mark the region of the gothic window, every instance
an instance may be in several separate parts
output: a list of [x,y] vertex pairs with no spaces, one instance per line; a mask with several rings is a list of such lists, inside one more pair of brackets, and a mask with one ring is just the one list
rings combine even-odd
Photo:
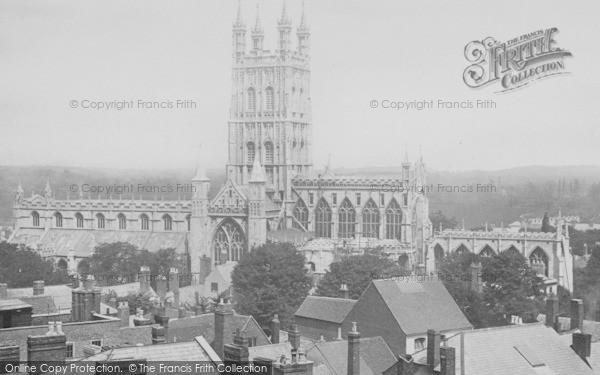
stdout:
[[332,201],[333,205],[337,205],[337,195],[336,193],[332,193]]
[[417,351],[425,349],[426,338],[416,338],[414,342],[414,351]]
[[505,250],[505,252],[509,252],[515,255],[517,255],[515,254],[521,255],[521,253],[515,246],[511,245],[510,247]]
[[332,212],[329,206],[325,200],[321,199],[318,204],[315,210],[315,233],[316,237],[324,237],[331,238],[332,216]]
[[309,205],[313,205],[314,203],[314,193],[310,193],[308,194],[309,200]]
[[147,231],[148,229],[149,231],[149,218],[146,214],[142,214],[140,217],[141,225],[141,230]]
[[105,219],[104,215],[99,213],[99,214],[96,215],[97,223],[97,228],[100,229],[105,229]]
[[82,214],[80,213],[76,213],[75,215],[76,223],[76,227],[79,228],[83,228],[84,226],[84,219]]
[[468,250],[464,244],[462,244],[454,251],[459,254],[463,254],[468,252]]
[[118,226],[119,230],[126,230],[127,228],[127,222],[126,218],[124,214],[120,214],[117,216],[118,220]]
[[34,211],[31,213],[32,221],[32,225],[35,227],[39,227],[40,225],[40,216],[38,212]]
[[55,227],[60,228],[64,227],[63,226],[63,217],[61,213],[57,212],[54,216],[55,216]]
[[356,205],[359,206],[361,205],[361,195],[362,194],[358,193],[356,195]]
[[542,249],[538,247],[533,251],[529,257],[530,266],[535,269],[542,268],[540,273],[548,277],[548,258],[546,254]]
[[164,231],[171,231],[172,229],[172,219],[170,215],[166,214],[161,218],[163,219],[164,227]]
[[252,142],[248,142],[247,145],[247,164],[252,164],[254,163],[255,153],[256,152],[254,143]]
[[301,198],[297,203],[294,209],[293,214],[295,219],[292,224],[293,228],[305,231],[308,230],[308,209]]
[[442,247],[438,244],[436,244],[436,246],[434,248],[434,254],[435,266],[436,270],[440,270],[441,263],[443,258],[444,258],[444,251]]
[[273,144],[270,142],[266,142],[265,145],[265,164],[273,164],[274,162],[274,151]]
[[482,257],[489,258],[494,257],[495,253],[491,247],[487,245],[480,251],[479,255]]
[[[187,231],[191,231],[191,216],[189,215],[187,215],[185,219],[187,224]],[[239,206],[239,201],[238,204]]]
[[251,87],[248,91],[248,110],[251,111],[255,111],[256,109],[256,91],[252,88]]
[[362,216],[363,223],[362,227],[363,237],[371,237],[378,238],[379,236],[380,218],[379,211],[375,203],[371,198],[369,200],[363,209]]
[[223,257],[225,257],[224,261],[238,261],[244,253],[245,245],[245,238],[243,233],[238,224],[230,220],[228,220],[219,226],[213,238],[213,251],[215,263],[220,263]]
[[348,199],[344,199],[338,211],[338,220],[339,222],[338,237],[343,238],[353,238],[355,234],[355,230],[356,214],[354,208]]
[[386,211],[386,239],[394,239],[401,240],[401,229],[402,215],[402,211],[399,205],[394,198],[389,205]]
[[385,196],[382,192],[380,195],[380,205],[383,206],[384,206],[385,202]]
[[274,92],[272,88],[271,87],[267,87],[266,91],[265,89],[266,105],[266,110],[269,111],[273,111],[274,109]]

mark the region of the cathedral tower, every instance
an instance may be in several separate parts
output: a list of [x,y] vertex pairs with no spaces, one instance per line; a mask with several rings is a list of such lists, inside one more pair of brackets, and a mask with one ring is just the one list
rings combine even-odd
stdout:
[[303,9],[300,25],[297,29],[297,47],[292,46],[292,21],[289,16],[287,7],[284,1],[281,16],[277,22],[278,40],[274,43],[275,51],[264,49],[264,33],[257,7],[256,21],[251,31],[252,47],[247,51],[245,39],[246,27],[240,8],[233,29],[232,86],[228,141],[228,156],[227,173],[232,176],[238,185],[249,185],[254,161],[256,158],[264,168],[266,184],[266,193],[276,201],[291,201],[291,177],[296,174],[308,171],[312,168],[312,114],[310,100],[310,65],[309,46],[310,32]]

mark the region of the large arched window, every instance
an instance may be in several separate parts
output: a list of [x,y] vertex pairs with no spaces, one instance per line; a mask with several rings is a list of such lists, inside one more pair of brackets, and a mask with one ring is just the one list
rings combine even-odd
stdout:
[[542,249],[538,247],[530,254],[529,258],[530,266],[540,274],[542,274],[548,277],[549,276],[548,269],[548,257]]
[[369,198],[369,200],[363,209],[362,216],[363,223],[362,227],[363,237],[371,237],[378,238],[379,236],[380,219],[379,210],[373,200]]
[[254,88],[251,88],[249,89],[248,90],[248,110],[251,111],[255,111],[256,109],[256,90],[255,92]]
[[171,231],[172,229],[172,219],[170,215],[166,214],[162,216],[162,218],[164,226],[164,231]]
[[338,232],[338,238],[353,238],[356,232],[355,228],[356,216],[355,210],[350,201],[346,198],[339,207],[338,212],[338,219],[339,223]]
[[494,256],[495,254],[494,250],[488,245],[485,245],[483,249],[481,250],[479,254],[481,257],[490,258]]
[[292,224],[292,227],[304,231],[308,231],[308,220],[309,216],[308,214],[308,210],[305,204],[301,198],[296,204],[295,209],[294,207],[293,215],[295,219]]
[[41,226],[40,225],[40,216],[38,212],[37,211],[33,211],[31,214],[32,220],[32,226],[37,227]]
[[386,210],[386,239],[394,239],[401,240],[401,232],[402,212],[401,208],[397,201],[393,199]]
[[64,227],[63,226],[63,217],[61,213],[60,212],[56,212],[54,216],[55,216],[55,227],[60,228]]
[[270,165],[274,163],[274,150],[273,143],[269,141],[265,143],[265,164]]
[[124,214],[119,214],[117,215],[118,223],[118,229],[121,230],[126,230],[127,228],[127,222],[126,218]]
[[75,215],[76,223],[76,227],[79,228],[83,228],[84,226],[84,219],[82,214],[80,213],[76,213]]
[[461,244],[455,251],[456,253],[461,254],[467,253],[468,251],[467,247],[463,244]]
[[268,111],[273,111],[274,109],[274,92],[272,88],[271,87],[267,87],[265,91],[266,109]]
[[439,272],[441,265],[441,263],[444,257],[444,251],[440,244],[436,244],[434,248],[434,254],[435,267]]
[[315,233],[316,237],[322,237],[331,238],[332,216],[332,212],[329,206],[325,200],[321,199],[315,209]]
[[225,220],[218,228],[213,238],[213,251],[215,263],[220,263],[223,261],[238,261],[244,253],[245,245],[245,237],[241,229],[238,224],[230,220]]
[[504,252],[513,254],[514,255],[521,255],[521,252],[513,245],[511,245],[511,246],[504,251]]
[[142,230],[146,231],[149,230],[149,218],[146,214],[142,214],[140,217],[141,229]]
[[256,153],[255,146],[253,142],[248,142],[247,145],[247,161],[246,163],[251,165],[252,164],[254,163],[255,153]]
[[100,229],[105,229],[105,218],[103,214],[100,213],[96,215],[97,223],[97,228]]

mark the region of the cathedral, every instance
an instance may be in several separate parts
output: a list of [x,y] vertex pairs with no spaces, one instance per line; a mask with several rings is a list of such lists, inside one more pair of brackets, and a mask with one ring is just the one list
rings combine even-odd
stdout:
[[[427,185],[425,167],[422,157],[413,162],[398,154],[398,172],[388,175],[336,175],[328,165],[322,173],[313,172],[312,147],[313,122],[310,83],[311,34],[303,4],[299,24],[294,28],[285,3],[276,25],[278,39],[273,50],[266,49],[264,30],[258,9],[252,27],[247,26],[240,7],[232,28],[232,81],[228,128],[228,159],[225,179],[216,196],[209,197],[210,181],[200,159],[195,176],[191,180],[193,194],[190,201],[103,199],[84,198],[60,200],[55,198],[49,182],[42,196],[36,193],[26,198],[22,185],[17,188],[13,209],[14,231],[9,241],[28,245],[46,256],[54,257],[60,266],[80,273],[97,244],[105,242],[128,242],[150,251],[171,247],[188,259],[189,271],[202,277],[218,264],[238,261],[243,254],[268,241],[293,241],[303,253],[311,270],[322,275],[337,255],[359,253],[368,248],[380,248],[410,272],[433,272],[439,257],[456,249],[453,244],[461,241],[468,251],[479,251],[473,234],[442,232],[435,234],[429,219],[429,204],[426,192],[418,187]],[[552,246],[543,245],[547,252],[545,272],[549,279],[565,272],[557,258],[561,254],[556,240],[543,237],[540,242],[554,241]],[[499,241],[491,249],[496,252],[504,250]],[[517,251],[526,251],[524,247],[515,242]]]

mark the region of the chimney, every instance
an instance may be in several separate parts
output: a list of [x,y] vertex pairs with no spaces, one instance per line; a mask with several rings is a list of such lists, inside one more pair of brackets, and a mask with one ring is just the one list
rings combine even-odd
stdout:
[[472,263],[470,266],[470,286],[472,291],[477,293],[481,293],[483,289],[483,286],[481,280],[482,274],[482,267],[481,263],[477,262],[478,263]]
[[586,358],[590,357],[591,353],[591,341],[592,337],[591,334],[573,333],[572,336],[572,348],[579,356],[579,357],[585,361]]
[[439,363],[440,344],[441,340],[441,335],[439,331],[431,329],[427,331],[427,366],[432,370],[434,369],[437,363]]
[[[28,365],[34,366],[39,369],[39,362],[49,363],[51,362],[55,364],[64,363],[66,360],[66,337],[64,333],[56,333],[54,322],[49,322],[49,330],[45,335],[29,336],[27,340]],[[41,372],[39,370],[36,374]]]
[[210,274],[212,265],[212,261],[211,258],[204,255],[200,260],[200,267],[199,278],[198,282],[200,285],[204,285],[205,280],[208,275]]
[[398,357],[397,366],[397,375],[410,375],[414,373],[412,370],[413,370],[413,359],[411,355],[407,354],[406,356],[399,355]]
[[164,312],[160,312],[159,314],[155,315],[155,319],[156,323],[160,325],[163,328],[164,332],[164,341],[165,343],[169,343],[169,320],[170,320],[169,316],[166,316]]
[[8,288],[7,284],[4,283],[0,283],[0,300],[6,300],[8,297]]
[[8,371],[10,367],[7,370],[7,366],[19,367],[20,358],[20,350],[19,346],[13,345],[15,346],[0,346],[0,374],[7,374],[15,371]]
[[295,323],[293,326],[292,324],[292,329],[293,330],[288,333],[288,340],[290,343],[293,349],[298,350],[300,346],[300,334],[298,330],[298,327]]
[[37,281],[33,281],[33,295],[42,295],[44,294],[44,290],[45,284],[43,280],[35,280]]
[[352,328],[351,332],[348,332],[348,344],[347,375],[360,375],[360,334],[357,330],[357,322],[352,322]]
[[[300,357],[297,361],[293,361],[289,362],[284,358],[278,362],[273,364],[273,375],[313,375],[313,362],[307,360],[302,356],[298,356]],[[263,364],[267,365],[266,361],[260,357],[259,361]]]
[[234,312],[230,303],[224,304],[222,299],[218,306],[215,310],[214,315],[214,335],[213,348],[219,357],[219,358],[223,358],[224,354],[225,334],[225,330],[230,326],[231,322]]
[[202,315],[203,311],[202,305],[201,305],[198,304],[193,306],[194,314],[196,316]]
[[343,328],[339,327],[337,329],[337,336],[336,340],[339,341],[343,340],[342,333],[342,329]]
[[164,302],[166,298],[166,294],[167,284],[166,277],[163,275],[159,275],[157,281],[156,286],[157,290],[156,291],[158,295],[160,301]]
[[571,330],[578,329],[583,330],[584,308],[583,301],[580,299],[571,299],[570,304],[570,312]]
[[278,320],[278,316],[279,315],[275,314],[272,321],[271,322],[271,342],[272,344],[276,344],[280,342],[280,321]]
[[121,321],[120,327],[127,327],[129,326],[130,314],[128,302],[124,301],[126,302],[119,302],[117,309],[118,309],[118,316]]
[[147,266],[142,266],[140,269],[139,277],[140,287],[140,293],[142,294],[146,294],[150,289],[150,268]]
[[179,308],[180,302],[180,297],[179,282],[180,284],[178,269],[176,268],[172,268],[170,269],[169,280],[169,289],[173,294],[173,307],[175,308]]
[[223,361],[231,361],[241,363],[248,362],[249,358],[249,348],[248,339],[242,336],[238,333],[235,333],[233,340],[233,344],[228,344],[224,345],[224,356]]
[[455,348],[447,346],[447,340],[444,340],[443,346],[440,349],[440,375],[456,375],[456,361]]
[[340,285],[342,286],[341,287],[339,291],[340,295],[340,298],[347,299],[349,299],[349,291],[346,284],[344,283]]
[[164,327],[159,325],[154,325],[156,326],[152,326],[151,330],[152,338],[152,345],[155,345],[162,344],[166,343],[165,333],[165,329]]
[[547,298],[546,303],[546,318],[545,325],[548,327],[553,327],[557,316],[558,314],[558,298],[555,294],[551,293]]
[[72,320],[75,322],[81,322],[94,320],[93,319],[92,313],[100,313],[101,291],[94,288],[94,278],[92,275],[88,275],[82,282],[80,287],[71,291],[72,295],[72,308],[71,306]]
[[136,314],[133,320],[134,326],[143,326],[152,325],[152,320],[148,319],[143,316],[143,311],[140,307],[136,309]]

